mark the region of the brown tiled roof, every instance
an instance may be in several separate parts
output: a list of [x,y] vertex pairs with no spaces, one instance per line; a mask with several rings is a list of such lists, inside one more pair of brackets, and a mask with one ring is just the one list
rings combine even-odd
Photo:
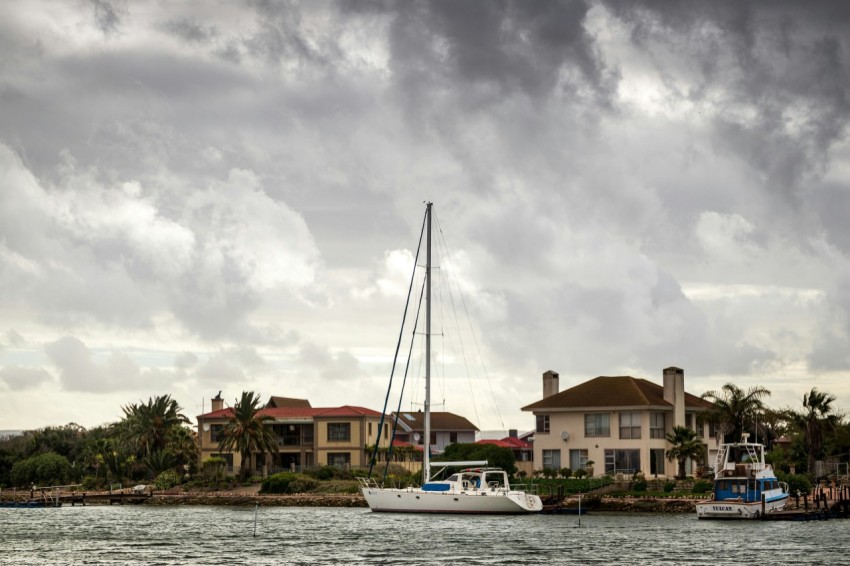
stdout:
[[[376,417],[380,417],[382,413],[367,408],[356,406],[341,406],[343,407],[323,408],[301,407],[267,407],[260,410],[258,414],[279,419],[294,418],[317,417],[362,417],[367,416]],[[211,419],[218,418],[229,418],[232,414],[232,408],[226,408],[199,416],[199,418]]]
[[289,407],[298,407],[307,408],[311,407],[309,400],[276,396],[272,396],[268,402],[267,407],[274,407],[278,408]]
[[[477,427],[464,417],[448,412],[431,412],[431,431],[479,431]],[[416,412],[401,412],[398,420],[412,430],[420,431],[424,431],[424,413],[420,411]]]
[[[626,376],[600,376],[526,406],[522,410],[531,411],[542,409],[575,409],[599,407],[618,407],[649,406],[672,407],[663,397],[663,387],[643,379]],[[689,408],[712,408],[711,403],[686,392],[685,397],[685,405]]]

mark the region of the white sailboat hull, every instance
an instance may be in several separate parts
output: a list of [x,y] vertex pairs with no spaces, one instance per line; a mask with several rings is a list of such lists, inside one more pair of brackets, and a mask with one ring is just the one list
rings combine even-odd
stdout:
[[448,492],[434,492],[424,491],[418,488],[398,489],[375,488],[363,487],[362,491],[372,511],[377,512],[439,513],[462,514],[519,514],[541,512],[542,502],[538,496],[524,492],[486,491],[452,493]]

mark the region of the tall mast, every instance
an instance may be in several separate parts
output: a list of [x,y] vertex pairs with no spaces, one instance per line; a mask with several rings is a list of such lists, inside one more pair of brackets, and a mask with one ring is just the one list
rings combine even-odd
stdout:
[[431,236],[432,214],[432,203],[427,201],[426,206],[427,229],[426,260],[425,276],[426,280],[426,316],[425,349],[426,362],[425,367],[424,434],[423,472],[423,483],[430,480],[430,434],[431,430],[430,413],[430,365],[431,357],[430,353],[431,339]]

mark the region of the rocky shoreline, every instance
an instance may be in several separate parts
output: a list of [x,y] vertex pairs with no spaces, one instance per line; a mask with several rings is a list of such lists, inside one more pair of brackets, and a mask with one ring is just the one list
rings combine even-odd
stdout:
[[159,494],[155,493],[145,504],[152,505],[210,505],[233,506],[251,506],[255,505],[266,506],[311,507],[367,507],[365,499],[359,494],[310,494],[288,495],[253,495],[226,493],[199,493]]
[[[268,495],[221,492],[213,493],[154,493],[152,497],[145,502],[149,505],[184,505],[259,506],[320,507],[367,507],[366,501],[361,494],[310,494],[288,495]],[[651,498],[604,498],[589,498],[582,504],[589,510],[603,512],[657,513],[686,513],[694,511],[696,500],[672,498],[657,499]]]

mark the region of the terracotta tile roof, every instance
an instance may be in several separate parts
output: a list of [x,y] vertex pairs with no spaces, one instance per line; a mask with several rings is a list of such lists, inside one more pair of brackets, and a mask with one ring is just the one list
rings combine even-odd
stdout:
[[[355,406],[341,406],[343,407],[324,408],[302,407],[267,407],[260,410],[258,414],[268,416],[276,419],[297,418],[334,417],[380,417],[382,413],[367,408]],[[232,408],[227,408],[202,415],[197,418],[209,419],[222,418],[228,418],[232,413]]]
[[[600,376],[526,406],[521,410],[530,411],[541,409],[575,409],[599,407],[627,407],[644,406],[673,407],[663,399],[663,387],[643,379],[626,376]],[[685,397],[686,408],[712,408],[711,403],[686,392]]]
[[414,449],[420,451],[424,451],[424,445],[412,445],[408,442],[403,441],[398,439],[394,439],[392,443],[393,447],[406,447],[413,446]]
[[285,407],[304,407],[308,408],[311,407],[309,400],[276,396],[272,396],[267,404],[267,407],[276,407],[280,408]]
[[[448,412],[431,412],[431,431],[479,431],[477,427],[464,417]],[[424,431],[424,413],[420,411],[415,412],[403,412],[399,413],[398,418],[400,425],[407,430]]]
[[319,413],[314,416],[331,417],[344,417],[351,416],[358,417],[363,416],[380,417],[382,413],[367,408],[356,406],[346,406],[322,409],[318,409]]
[[517,438],[511,437],[507,437],[500,440],[490,439],[485,439],[477,441],[476,444],[490,444],[515,450],[519,449],[522,450],[532,450],[532,445]]

